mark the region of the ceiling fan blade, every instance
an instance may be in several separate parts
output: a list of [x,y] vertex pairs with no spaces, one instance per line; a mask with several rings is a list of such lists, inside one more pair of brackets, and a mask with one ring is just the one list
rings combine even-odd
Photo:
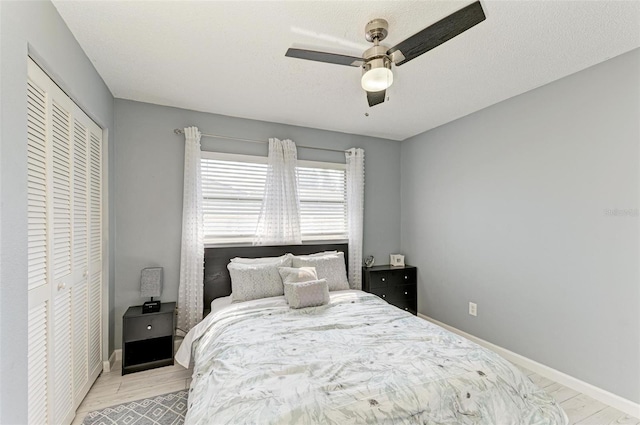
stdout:
[[[479,0],[457,11],[417,33],[388,50],[387,54],[399,58],[395,65],[399,66],[419,56],[453,38],[476,25],[486,19],[486,18]],[[398,50],[402,55],[395,54]]]
[[309,60],[342,65],[358,67],[362,66],[364,62],[362,58],[350,56],[315,51],[293,48],[289,48],[284,56]]
[[367,92],[367,99],[370,107],[371,107],[384,102],[386,93],[386,89],[381,91],[373,92]]

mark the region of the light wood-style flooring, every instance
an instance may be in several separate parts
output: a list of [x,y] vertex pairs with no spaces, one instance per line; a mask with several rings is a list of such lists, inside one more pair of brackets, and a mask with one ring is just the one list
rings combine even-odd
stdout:
[[541,376],[523,367],[516,366],[521,370],[537,385],[545,390],[555,398],[564,410],[569,418],[570,425],[609,425],[611,424],[640,425],[640,418],[634,418],[616,409],[585,395],[551,380]]
[[[192,370],[176,365],[121,376],[121,362],[116,362],[112,371],[108,373],[104,373],[99,377],[78,409],[73,425],[80,425],[88,412],[127,402],[189,388],[191,380]],[[568,415],[571,425],[606,425],[611,424],[640,425],[640,419],[631,417],[611,407],[573,390],[541,376],[525,368],[519,367],[532,381],[555,397]]]
[[121,376],[121,361],[116,361],[111,371],[100,375],[79,407],[72,425],[80,425],[88,412],[99,410],[111,406],[189,388],[191,381],[192,369],[186,369],[176,363],[175,365],[125,375]]

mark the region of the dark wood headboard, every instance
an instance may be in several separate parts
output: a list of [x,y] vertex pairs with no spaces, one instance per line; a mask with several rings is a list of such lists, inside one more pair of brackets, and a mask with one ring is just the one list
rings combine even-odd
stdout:
[[237,257],[251,258],[280,256],[289,253],[296,255],[304,255],[324,251],[336,250],[344,252],[345,262],[348,270],[348,243],[341,243],[339,244],[287,245],[273,246],[245,246],[227,247],[205,248],[204,273],[204,309],[206,313],[210,308],[211,302],[216,298],[227,296],[231,294],[231,280],[227,266],[231,259]]

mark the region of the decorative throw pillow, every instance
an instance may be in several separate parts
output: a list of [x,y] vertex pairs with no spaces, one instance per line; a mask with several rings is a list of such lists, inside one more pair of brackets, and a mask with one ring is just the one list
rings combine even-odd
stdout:
[[315,267],[302,267],[298,268],[286,267],[279,267],[278,270],[283,282],[284,286],[284,294],[287,298],[287,292],[288,288],[287,283],[294,283],[310,281],[317,280],[318,278]]
[[291,308],[297,309],[301,308],[317,306],[328,304],[329,300],[329,289],[326,279],[320,279],[311,281],[285,284],[286,299]]
[[330,291],[345,290],[350,289],[346,274],[345,261],[343,252],[339,252],[320,256],[293,256],[293,267],[315,267],[319,279],[326,279]]
[[285,254],[278,257],[266,257],[252,258],[236,257],[229,260],[233,263],[250,264],[279,264],[283,262],[285,263],[281,265],[287,266],[287,267],[291,266],[292,254]]
[[238,302],[283,295],[284,291],[282,280],[278,271],[278,267],[290,264],[290,258],[288,258],[276,263],[256,264],[246,264],[235,262],[229,263],[227,267],[230,273],[233,298],[233,302]]

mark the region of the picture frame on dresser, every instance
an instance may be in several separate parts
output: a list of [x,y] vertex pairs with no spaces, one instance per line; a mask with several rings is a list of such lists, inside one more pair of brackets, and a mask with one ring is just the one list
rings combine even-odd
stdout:
[[404,255],[398,254],[390,254],[390,266],[395,267],[404,267],[405,265]]

